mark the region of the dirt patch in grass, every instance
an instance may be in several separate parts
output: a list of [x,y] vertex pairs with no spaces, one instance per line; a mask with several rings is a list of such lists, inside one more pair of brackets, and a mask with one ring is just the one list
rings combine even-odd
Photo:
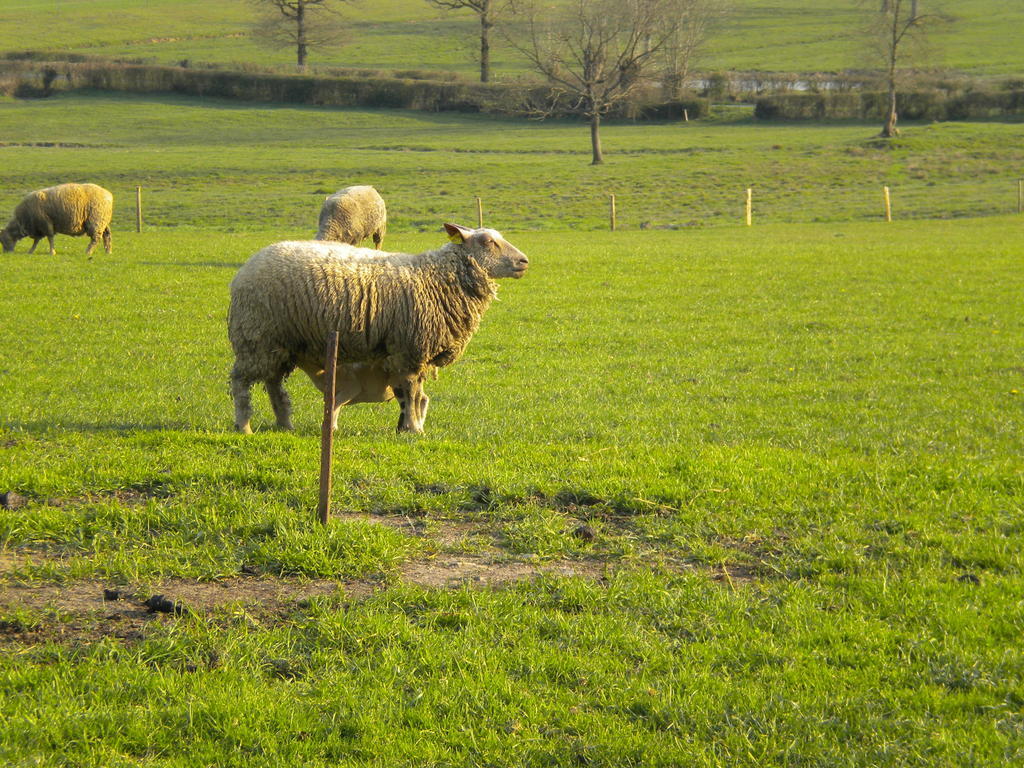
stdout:
[[[496,560],[478,555],[410,562],[403,565],[396,581],[306,579],[242,576],[211,582],[172,579],[153,584],[143,590],[128,586],[114,586],[96,579],[61,584],[0,583],[0,646],[35,644],[49,641],[82,644],[108,637],[129,641],[141,639],[150,622],[172,620],[182,612],[205,613],[232,606],[262,617],[285,613],[301,601],[320,596],[340,595],[356,601],[398,582],[430,588],[450,588],[465,585],[487,587],[532,579],[543,574],[597,579],[607,570],[602,563],[587,561],[560,561],[541,563]],[[0,556],[0,573],[42,559],[40,555],[4,553]]]
[[[597,579],[606,571],[606,565],[598,562],[565,560],[541,563],[496,560],[468,554],[457,559],[448,558],[404,563],[396,581],[372,580],[295,579],[253,575],[236,577],[211,582],[171,579],[154,584],[143,591],[129,586],[114,586],[96,579],[59,584],[0,583],[0,610],[21,606],[33,609],[51,609],[62,612],[81,611],[123,610],[131,605],[149,613],[143,602],[154,594],[161,594],[188,609],[206,611],[232,604],[257,605],[271,611],[311,597],[341,592],[356,600],[396,583],[412,584],[428,588],[446,588],[464,585],[491,586],[530,579],[541,575],[576,576]],[[37,557],[5,553],[0,558],[0,576],[11,567],[39,561]]]
[[387,512],[376,513],[334,512],[331,518],[336,519],[364,521],[393,528],[407,535],[429,539],[434,542],[442,549],[456,547],[462,542],[471,540],[496,544],[500,538],[493,524],[477,521],[463,521],[440,518],[423,514],[419,515]]
[[[501,526],[486,520],[451,520],[413,511],[390,511],[374,513],[336,512],[334,518],[364,520],[432,541],[434,556],[405,562],[396,573],[373,579],[352,580],[288,578],[244,568],[237,576],[208,582],[180,579],[124,585],[95,579],[61,582],[25,580],[26,567],[52,565],[60,573],[61,557],[51,552],[26,549],[0,552],[0,647],[31,645],[49,641],[71,644],[91,643],[108,637],[128,642],[141,639],[152,622],[174,621],[180,614],[237,610],[273,621],[295,609],[304,600],[335,595],[354,602],[398,583],[433,589],[498,587],[544,576],[577,577],[598,581],[622,566],[620,559],[594,550],[588,557],[541,560],[531,556],[514,557],[504,545]],[[578,515],[569,519],[576,537],[594,532],[584,521],[602,508],[577,494],[561,500]],[[732,589],[756,577],[752,569],[724,565],[704,569],[709,577]],[[159,485],[121,489],[98,496],[111,497],[124,504],[137,504],[164,492]],[[654,559],[658,568],[684,572],[699,567],[662,556]]]
[[541,563],[510,561],[495,561],[485,557],[473,556],[462,556],[457,559],[445,558],[429,561],[412,561],[402,566],[401,581],[429,588],[442,588],[465,585],[491,586],[532,579],[540,575],[575,576],[592,579],[600,578],[609,569],[605,563],[593,561],[560,560]]
[[10,510],[16,510],[29,505],[42,505],[58,508],[73,508],[101,502],[114,502],[127,507],[141,505],[152,499],[168,498],[172,493],[162,481],[152,481],[130,485],[126,487],[107,490],[71,497],[37,497],[24,495],[15,490],[0,490],[0,507]]

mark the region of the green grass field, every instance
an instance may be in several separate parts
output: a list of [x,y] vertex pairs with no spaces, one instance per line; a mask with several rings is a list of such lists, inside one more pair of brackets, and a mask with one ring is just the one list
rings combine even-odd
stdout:
[[[259,393],[255,436],[233,436],[227,390],[226,287],[237,263],[285,231],[115,233],[115,254],[83,258],[80,241],[58,238],[60,256],[4,255],[0,317],[0,491],[17,491],[26,504],[0,512],[4,591],[0,593],[0,759],[11,765],[894,765],[1007,765],[1023,757],[1021,656],[1022,419],[1020,220],[1009,217],[945,222],[796,225],[646,233],[523,232],[514,238],[534,263],[526,279],[505,286],[464,359],[432,383],[427,436],[396,437],[394,404],[346,409],[337,436],[333,522],[325,531],[314,524],[320,405],[309,382],[292,378],[298,428],[292,435],[269,432],[269,406]],[[145,614],[138,601],[158,591],[184,603],[183,615]],[[502,568],[577,573],[487,587]],[[470,577],[464,587],[440,590],[421,585],[428,570]],[[392,246],[409,249],[431,246],[438,235],[395,232]],[[120,588],[131,600],[101,603],[102,587]],[[207,581],[222,596],[212,602],[195,591]],[[301,599],[319,579],[342,580]],[[284,598],[258,600],[273,585]]]
[[63,180],[92,180],[115,192],[115,230],[134,228],[135,186],[142,186],[145,218],[149,225],[237,231],[282,226],[293,236],[312,236],[323,197],[350,183],[375,183],[387,200],[393,231],[438,231],[442,220],[476,221],[475,196],[482,197],[487,222],[504,230],[608,228],[608,193],[615,193],[620,228],[685,228],[741,222],[746,188],[754,189],[754,216],[759,223],[882,219],[882,185],[891,186],[895,218],[941,218],[1014,212],[1024,155],[1024,124],[1017,122],[907,124],[899,141],[876,142],[876,124],[768,125],[753,123],[747,110],[721,108],[712,119],[688,124],[609,124],[603,131],[606,165],[591,167],[587,125],[569,121],[535,122],[486,116],[256,105],[213,100],[74,93],[41,100],[0,100],[0,155],[5,167],[0,209],[5,216],[26,192]]
[[[66,94],[42,101],[0,100],[1,217],[29,190],[64,180],[93,180],[115,191],[114,253],[84,257],[85,240],[57,237],[58,255],[0,254],[0,756],[11,766],[826,766],[1005,766],[1024,759],[1022,516],[1024,509],[1021,217],[1012,214],[1022,156],[1020,123],[914,124],[886,151],[871,141],[874,125],[759,126],[731,112],[691,125],[609,125],[606,166],[590,168],[585,126],[567,121],[536,124],[476,116],[277,107],[167,98]],[[442,220],[473,224],[475,195],[484,198],[486,217],[532,258],[530,274],[504,286],[463,359],[427,385],[432,401],[424,437],[395,436],[396,405],[355,406],[341,413],[335,453],[334,517],[325,530],[315,524],[321,403],[301,374],[291,380],[297,431],[274,433],[265,394],[256,391],[255,436],[231,434],[226,288],[238,265],[267,242],[312,235],[322,195],[355,181],[378,184],[390,204],[389,249],[416,250],[439,245]],[[607,191],[617,192],[623,232],[603,232]],[[897,222],[880,222],[880,186],[893,186]],[[745,187],[755,187],[755,227],[738,226]],[[134,186],[142,185],[147,227],[134,233]],[[182,610],[148,613],[142,601],[162,593]]]
[[[294,53],[261,48],[251,39],[252,7],[246,0],[211,3],[200,0],[66,0],[13,0],[0,8],[0,51],[55,50],[103,56],[141,57],[163,63],[191,62],[293,64]],[[746,0],[734,4],[733,12],[710,43],[701,67],[715,70],[822,71],[866,68],[864,47],[858,36],[866,12],[853,0],[825,4],[808,0]],[[312,54],[312,65],[388,69],[451,70],[472,78],[478,69],[472,56],[477,49],[477,20],[469,13],[442,14],[421,0],[393,0],[387,3],[361,3],[346,9],[351,36],[342,47]],[[929,67],[942,66],[979,75],[1015,75],[1024,70],[1024,55],[1019,44],[1019,31],[1024,23],[1024,8],[991,0],[961,0],[940,5],[957,20],[934,31],[930,53],[924,63]],[[525,71],[523,63],[500,39],[494,46],[495,75],[500,79],[520,77]],[[928,1],[923,10],[933,12],[939,3]]]

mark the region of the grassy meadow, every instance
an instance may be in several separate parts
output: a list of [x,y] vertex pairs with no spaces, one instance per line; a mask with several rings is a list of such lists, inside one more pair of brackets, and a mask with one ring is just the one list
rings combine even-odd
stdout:
[[[262,48],[252,39],[253,8],[247,0],[226,0],[216,3],[192,0],[14,0],[0,7],[0,51],[51,50],[108,57],[135,57],[168,64],[183,61],[234,64],[248,62],[286,66],[294,64],[294,51]],[[699,66],[707,70],[830,71],[871,67],[860,32],[871,3],[860,4],[855,0],[827,3],[810,0],[745,0],[738,2],[711,41]],[[471,79],[477,74],[478,20],[470,12],[441,13],[422,0],[392,0],[381,3],[359,3],[341,7],[350,34],[340,47],[311,53],[312,66],[456,71]],[[928,53],[921,62],[928,67],[945,67],[978,75],[1014,75],[1022,70],[1024,59],[1018,40],[1024,12],[1017,4],[978,0],[960,0],[924,5],[926,12],[942,11],[953,18],[955,23],[939,25],[932,34]],[[527,71],[521,58],[499,38],[495,42],[492,55],[497,80],[522,77]]]
[[[58,255],[0,254],[0,677],[0,763],[15,766],[724,766],[1004,766],[1024,759],[1022,516],[1024,509],[1021,217],[1014,215],[1020,124],[911,125],[889,151],[872,143],[873,125],[761,126],[727,113],[696,125],[608,126],[606,166],[589,167],[585,126],[567,121],[533,125],[480,117],[244,105],[67,93],[46,101],[0,101],[1,211],[9,211],[25,191],[66,179],[93,180],[115,191],[114,252],[84,257],[85,240],[57,237]],[[487,218],[532,258],[529,274],[502,287],[463,359],[426,386],[432,400],[424,436],[396,436],[394,403],[345,408],[336,434],[334,516],[325,530],[315,524],[321,403],[301,373],[291,379],[296,432],[275,433],[264,392],[254,392],[256,435],[231,434],[226,288],[237,266],[264,243],[311,235],[323,195],[354,181],[377,183],[390,204],[389,249],[413,251],[440,244],[440,221],[474,222],[473,196],[484,197]],[[623,231],[603,231],[607,190],[617,190]],[[897,222],[880,222],[879,186],[893,184]],[[755,185],[755,227],[738,226],[744,187]],[[179,612],[147,612],[141,601],[159,594],[178,602]],[[134,233],[134,185],[143,185],[147,226]]]
[[133,229],[135,186],[143,186],[144,218],[150,225],[234,231],[286,227],[292,236],[313,235],[322,198],[347,184],[373,182],[387,199],[393,230],[438,231],[442,220],[476,221],[475,196],[481,196],[487,222],[501,229],[607,229],[609,193],[615,193],[619,227],[631,230],[685,228],[741,222],[746,188],[753,188],[755,220],[764,223],[882,219],[882,185],[891,186],[895,218],[933,218],[1012,213],[1017,205],[1017,182],[1024,164],[1024,123],[1006,122],[907,124],[903,137],[890,143],[874,140],[878,126],[861,123],[766,125],[753,122],[749,109],[720,107],[711,119],[690,124],[608,124],[602,131],[607,163],[591,167],[587,125],[569,120],[536,122],[480,115],[254,105],[227,101],[64,92],[49,99],[0,101],[0,154],[5,170],[0,210],[11,210],[26,191],[53,183],[53,178],[91,180],[112,189],[116,198],[114,228]]
[[[628,765],[1004,765],[1022,757],[1021,458],[1022,399],[1019,219],[726,228],[684,233],[520,233],[514,239],[533,259],[530,275],[504,287],[464,359],[434,382],[425,437],[396,436],[394,404],[347,408],[340,421],[335,458],[335,518],[325,531],[314,524],[320,405],[310,384],[294,376],[296,433],[272,433],[266,396],[257,393],[256,436],[231,435],[225,288],[238,262],[282,231],[115,233],[115,254],[86,260],[64,237],[60,256],[5,255],[0,378],[0,489],[18,491],[25,506],[0,512],[6,589],[55,597],[2,602],[0,758],[10,765]],[[577,568],[581,574],[493,587],[424,588],[401,578],[409,564],[442,568],[452,560]],[[179,598],[192,581],[231,584],[233,601],[140,620],[131,633],[98,601],[102,586]],[[277,581],[297,590],[308,579],[340,579],[333,591],[268,610],[245,599],[251,586]],[[411,250],[438,242],[437,234],[400,234],[394,244]],[[394,584],[357,599],[361,583]],[[61,593],[87,594],[70,607]]]

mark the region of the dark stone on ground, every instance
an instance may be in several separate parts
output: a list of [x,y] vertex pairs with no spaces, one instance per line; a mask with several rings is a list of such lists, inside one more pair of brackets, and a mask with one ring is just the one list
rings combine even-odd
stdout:
[[596,537],[596,533],[592,527],[586,524],[582,524],[573,530],[572,535],[581,540],[587,542],[592,542]]
[[16,510],[26,505],[27,499],[14,491],[8,491],[0,494],[0,507],[9,510]]
[[166,598],[162,595],[154,595],[144,602],[151,613],[155,612],[168,613],[174,613],[178,614],[183,612],[183,607],[171,600]]

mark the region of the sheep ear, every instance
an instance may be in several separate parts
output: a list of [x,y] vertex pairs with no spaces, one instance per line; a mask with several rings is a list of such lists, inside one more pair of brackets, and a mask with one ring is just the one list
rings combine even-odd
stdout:
[[445,223],[444,226],[451,242],[458,243],[463,243],[471,235],[473,230],[451,223]]

